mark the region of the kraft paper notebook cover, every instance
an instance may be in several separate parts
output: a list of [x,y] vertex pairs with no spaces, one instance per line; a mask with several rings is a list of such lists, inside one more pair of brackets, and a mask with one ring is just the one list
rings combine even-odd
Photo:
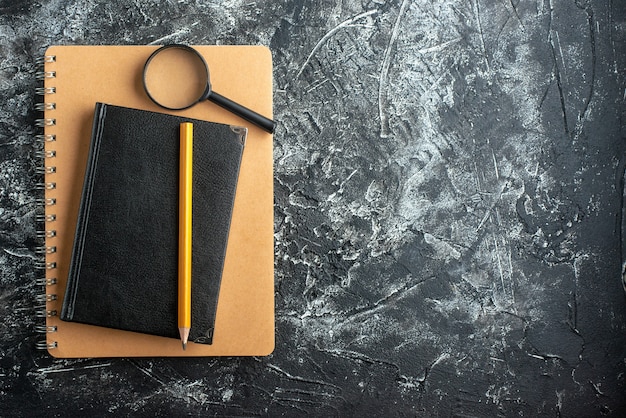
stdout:
[[[185,111],[165,112],[148,99],[142,87],[141,76],[144,62],[158,46],[55,46],[48,49],[45,57],[43,94],[45,155],[46,188],[45,201],[46,258],[45,267],[45,305],[46,326],[39,329],[47,332],[45,346],[54,357],[201,356],[240,356],[269,354],[274,348],[273,211],[272,136],[212,103],[201,103]],[[58,318],[63,302],[89,149],[95,102],[109,103],[119,106],[171,114],[195,119],[247,127],[248,133],[240,168],[216,315],[213,345],[191,344],[182,352],[180,340],[63,321]],[[272,75],[271,54],[267,48],[256,46],[195,46],[209,64],[213,88],[222,94],[268,117],[272,117]]]

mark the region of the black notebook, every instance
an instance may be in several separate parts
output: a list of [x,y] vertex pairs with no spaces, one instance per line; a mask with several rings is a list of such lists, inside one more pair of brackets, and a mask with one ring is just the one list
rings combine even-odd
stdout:
[[194,123],[193,166],[192,261],[192,326],[189,341],[208,344],[212,342],[217,303],[240,164],[247,132],[244,128],[152,112],[96,103],[91,142],[65,296],[61,316],[64,320],[179,339],[177,319],[178,220],[179,126],[181,122],[189,121]]

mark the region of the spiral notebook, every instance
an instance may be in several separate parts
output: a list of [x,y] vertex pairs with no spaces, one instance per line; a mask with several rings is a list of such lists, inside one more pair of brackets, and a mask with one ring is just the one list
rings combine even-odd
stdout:
[[[38,123],[45,131],[37,138],[45,144],[45,196],[44,200],[45,214],[41,219],[45,235],[45,258],[39,266],[45,274],[37,281],[42,287],[41,300],[46,302],[37,313],[46,321],[36,329],[47,337],[38,344],[39,348],[47,349],[52,356],[64,358],[89,357],[217,356],[258,356],[270,354],[274,347],[273,196],[272,135],[252,126],[214,104],[204,102],[184,111],[166,113],[189,118],[247,127],[248,135],[241,161],[215,320],[214,338],[211,345],[191,344],[183,352],[177,339],[64,321],[59,318],[63,303],[89,150],[92,124],[96,102],[110,103],[123,107],[158,112],[164,112],[146,97],[141,84],[141,72],[145,61],[157,46],[52,46],[45,52],[43,73],[39,74],[45,84],[36,91],[44,98],[37,108],[44,113]],[[267,48],[258,46],[195,46],[210,66],[212,86],[224,95],[267,116],[272,116],[272,73],[271,54]]]

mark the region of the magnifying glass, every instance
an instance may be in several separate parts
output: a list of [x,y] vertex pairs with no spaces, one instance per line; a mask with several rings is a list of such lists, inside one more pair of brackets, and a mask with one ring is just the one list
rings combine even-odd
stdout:
[[212,90],[208,65],[200,53],[188,45],[170,44],[161,47],[152,53],[145,63],[143,74],[143,84],[148,97],[156,104],[163,108],[171,110],[183,110],[205,100],[209,100],[268,132],[273,133],[277,123],[223,96]]

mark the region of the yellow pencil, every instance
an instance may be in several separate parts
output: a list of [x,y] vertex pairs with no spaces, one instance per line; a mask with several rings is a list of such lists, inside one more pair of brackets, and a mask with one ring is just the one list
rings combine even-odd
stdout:
[[192,161],[193,139],[193,123],[186,122],[180,124],[179,201],[179,250],[178,263],[179,267],[178,274],[178,326],[183,348],[185,351],[191,327],[191,262],[192,240]]

